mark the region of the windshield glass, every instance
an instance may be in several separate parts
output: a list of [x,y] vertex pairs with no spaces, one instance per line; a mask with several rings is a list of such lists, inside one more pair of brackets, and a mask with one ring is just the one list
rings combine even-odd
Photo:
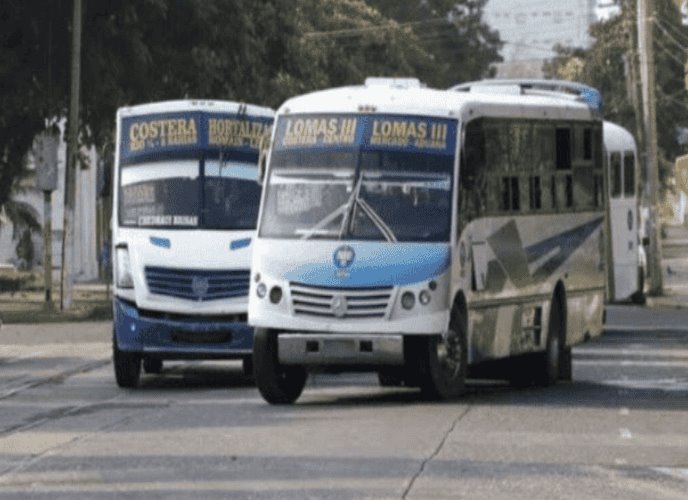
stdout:
[[[413,242],[417,241],[432,242],[449,241],[451,220],[452,176],[454,164],[454,150],[444,142],[442,148],[421,147],[419,139],[407,146],[408,135],[398,138],[390,137],[387,142],[375,141],[376,123],[383,123],[382,119],[359,119],[361,131],[357,131],[350,142],[361,142],[353,147],[345,147],[341,144],[328,147],[303,147],[304,140],[300,140],[298,148],[289,147],[295,140],[291,137],[280,144],[281,132],[289,132],[289,125],[279,124],[271,157],[264,212],[260,233],[262,237],[316,239],[351,239]],[[332,141],[323,136],[322,142],[332,145]],[[371,131],[366,138],[366,128]],[[339,118],[344,122],[351,119]]]
[[[197,160],[167,160],[158,162],[136,163],[121,167],[121,175],[119,204],[120,222],[122,226],[172,228],[239,229],[255,229],[261,188],[256,182],[256,168],[253,164],[212,160],[201,162]],[[201,165],[205,165],[205,172],[201,172]]]

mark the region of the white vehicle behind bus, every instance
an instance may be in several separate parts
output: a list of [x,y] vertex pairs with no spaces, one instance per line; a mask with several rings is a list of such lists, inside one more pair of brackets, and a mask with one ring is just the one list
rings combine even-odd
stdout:
[[548,384],[570,376],[570,346],[601,333],[606,287],[602,131],[599,93],[588,87],[570,84],[554,91],[518,85],[469,84],[448,92],[424,88],[415,80],[377,80],[362,86],[332,89],[292,98],[278,109],[264,185],[258,233],[254,247],[248,321],[255,327],[254,358],[256,383],[263,397],[272,404],[293,403],[303,391],[308,372],[320,370],[375,370],[384,382],[396,380],[440,399],[461,395],[469,365],[476,369],[495,360],[513,360],[510,378]]
[[632,300],[637,303],[644,303],[645,299],[644,289],[646,270],[646,259],[643,245],[644,233],[644,224],[640,216],[639,201],[637,149],[633,136],[624,128],[616,124],[604,121],[604,133],[605,161],[607,166],[609,193],[609,218],[611,242],[611,268],[613,272],[609,272],[609,299],[613,302]]
[[274,112],[267,108],[224,101],[169,101],[122,108],[117,111],[117,139],[113,217],[114,293],[114,317],[113,350],[116,381],[122,388],[138,385],[142,363],[146,373],[160,373],[165,359],[244,359],[246,369],[250,368],[253,332],[246,322],[249,269],[261,188],[256,182],[259,142],[272,126]]

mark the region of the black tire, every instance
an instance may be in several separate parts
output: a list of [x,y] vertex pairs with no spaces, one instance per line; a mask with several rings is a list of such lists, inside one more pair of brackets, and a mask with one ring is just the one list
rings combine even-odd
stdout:
[[268,403],[277,405],[286,404],[292,404],[301,395],[307,379],[307,373],[303,367],[279,365],[278,356],[278,349],[277,332],[261,328],[256,328],[254,334],[253,354],[254,376],[256,384],[262,396]]
[[113,362],[116,381],[118,386],[122,388],[134,388],[138,386],[141,369],[141,357],[136,353],[128,352],[119,350],[115,339],[113,339]]
[[455,399],[462,395],[465,389],[465,382],[467,370],[467,318],[465,310],[461,307],[454,307],[448,330],[444,335],[424,338],[422,344],[420,363],[420,388],[424,395],[430,398],[444,400]]
[[633,304],[640,305],[646,305],[646,296],[644,290],[645,286],[644,281],[644,272],[642,268],[643,267],[639,267],[638,272],[638,290],[631,295],[631,300]]
[[253,358],[249,356],[242,359],[242,368],[244,376],[250,377],[253,375],[254,367],[253,362]]
[[537,354],[537,360],[535,376],[535,384],[542,386],[549,386],[555,384],[560,377],[560,373],[565,369],[565,340],[566,336],[565,331],[565,323],[563,307],[560,297],[557,293],[553,298],[551,303],[545,353]]
[[146,357],[143,360],[143,369],[145,373],[150,374],[161,374],[163,367],[163,359]]

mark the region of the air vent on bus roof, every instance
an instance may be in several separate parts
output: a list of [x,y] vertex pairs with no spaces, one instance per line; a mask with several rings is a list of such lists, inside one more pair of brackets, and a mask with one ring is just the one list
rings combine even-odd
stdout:
[[450,90],[469,92],[480,92],[485,93],[486,89],[491,93],[512,94],[516,93],[525,94],[562,94],[570,96],[587,104],[591,109],[600,114],[603,110],[603,102],[601,94],[598,90],[590,86],[576,82],[561,80],[531,79],[489,79],[480,81],[464,83],[454,86]]
[[368,77],[365,81],[365,87],[381,86],[404,89],[413,88],[420,88],[425,86],[416,78],[397,78],[375,77]]

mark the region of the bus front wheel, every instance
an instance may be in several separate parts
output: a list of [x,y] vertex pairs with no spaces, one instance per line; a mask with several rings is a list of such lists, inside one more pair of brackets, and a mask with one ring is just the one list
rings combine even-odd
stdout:
[[307,372],[301,367],[280,365],[278,358],[278,343],[277,332],[268,329],[256,328],[254,333],[253,356],[253,371],[256,384],[263,398],[270,404],[291,404],[301,395],[307,379]]
[[465,311],[454,309],[448,331],[440,336],[427,337],[424,343],[425,350],[422,354],[424,362],[421,371],[421,379],[420,384],[422,392],[429,397],[436,399],[453,399],[462,395],[465,389],[465,382],[467,370],[467,321]]
[[141,369],[141,359],[139,355],[135,353],[122,351],[118,348],[116,339],[113,337],[113,363],[117,385],[122,388],[133,388],[137,387],[139,381]]

